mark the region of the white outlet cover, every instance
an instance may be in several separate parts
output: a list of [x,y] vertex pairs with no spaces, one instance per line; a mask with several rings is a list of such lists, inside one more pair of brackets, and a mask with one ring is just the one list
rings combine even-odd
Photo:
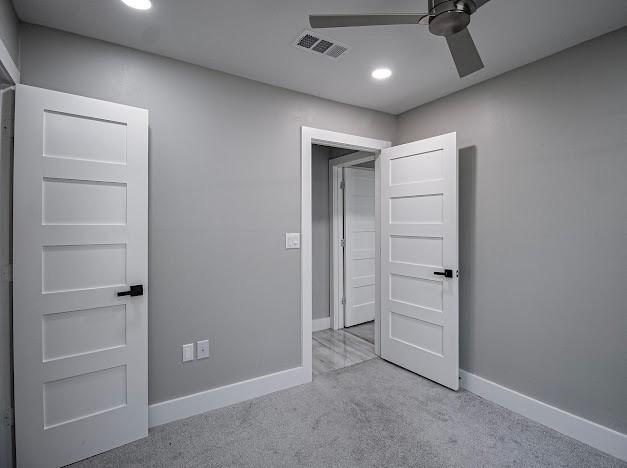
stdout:
[[202,359],[209,358],[209,340],[203,340],[197,342],[197,359]]
[[288,249],[299,249],[300,247],[300,233],[285,233],[285,248]]
[[194,345],[193,343],[189,343],[182,346],[182,358],[183,362],[187,362],[193,360],[194,358]]

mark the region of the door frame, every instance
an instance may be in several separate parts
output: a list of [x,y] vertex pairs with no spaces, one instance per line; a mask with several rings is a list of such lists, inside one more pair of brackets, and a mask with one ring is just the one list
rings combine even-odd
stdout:
[[[381,150],[392,146],[390,141],[375,139],[309,127],[301,126],[301,133],[301,342],[302,346],[301,355],[301,362],[308,380],[312,381],[312,281],[313,276],[312,265],[312,182],[311,178],[312,166],[312,144],[318,144],[360,151],[367,151],[375,154],[375,170],[378,175],[378,155]],[[379,182],[376,177],[375,188],[376,200],[375,217],[378,224],[379,210],[378,202]],[[377,290],[375,302],[375,321],[380,313],[380,294]],[[375,353],[380,354],[379,343],[380,331],[375,326]],[[376,280],[379,284],[379,257],[380,247],[377,247],[376,272]],[[378,234],[375,241],[379,245]]]
[[[3,420],[11,421],[13,417],[14,398],[13,375],[13,334],[12,319],[13,315],[12,304],[12,275],[10,266],[13,261],[13,244],[12,240],[13,226],[12,218],[13,196],[13,190],[12,173],[0,171],[3,177],[0,184],[8,199],[2,199],[0,211],[5,209],[10,219],[7,227],[8,237],[1,242],[7,242],[0,249],[6,248],[7,257],[0,259],[1,276],[0,281],[8,284],[8,291],[9,297],[2,300],[8,300],[8,308],[2,311],[0,318],[0,350],[4,355],[0,368],[2,368],[2,378],[8,373],[8,381],[2,383],[9,388],[0,390],[0,394],[8,389],[8,393],[0,401],[0,415]],[[10,138],[13,134],[13,127],[15,86],[20,83],[20,73],[2,39],[0,39],[0,100],[0,132],[4,132],[0,140],[1,164],[13,165],[13,150]],[[0,431],[0,465],[13,466],[15,441],[14,434],[14,424],[4,425]],[[8,401],[8,406],[4,407],[6,397]],[[9,106],[11,111],[6,111]]]
[[11,86],[16,85],[20,83],[20,72],[18,68],[12,58],[2,39],[0,39],[0,76],[5,80],[11,83]]
[[342,192],[340,185],[343,178],[343,168],[363,163],[376,160],[376,154],[361,151],[329,160],[329,194],[331,218],[330,243],[330,261],[331,265],[330,280],[330,286],[332,294],[330,313],[331,329],[336,330],[344,327],[344,308],[342,302],[344,295],[344,259],[343,250],[341,246],[344,211]]

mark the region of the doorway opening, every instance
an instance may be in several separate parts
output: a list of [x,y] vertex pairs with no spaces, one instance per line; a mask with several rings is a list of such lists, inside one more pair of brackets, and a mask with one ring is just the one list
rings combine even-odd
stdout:
[[[375,259],[374,344],[375,354],[386,360],[455,390],[459,389],[459,306],[457,176],[457,141],[455,132],[391,147],[389,142],[303,127],[301,145],[301,273],[302,353],[303,371],[311,380],[312,372],[313,254],[312,241],[312,149],[314,144],[375,154],[375,204],[374,255]],[[368,279],[347,273],[343,281],[345,298],[352,281],[357,284]],[[350,337],[341,326],[340,314],[331,308],[332,318],[338,329]],[[359,315],[363,310],[352,310],[344,301],[344,326],[350,314]],[[345,256],[345,271],[350,268],[349,263],[358,257]],[[350,234],[351,228],[345,226],[344,234]],[[343,172],[356,169],[344,167]],[[356,301],[358,306],[368,303]]]
[[375,358],[375,291],[376,287],[375,244],[375,153],[315,144],[312,147],[312,188],[313,316],[312,328],[313,376]]
[[[303,127],[301,154],[302,208],[301,231],[301,264],[302,358],[304,370],[311,375],[353,364],[376,357],[379,353],[378,304],[378,290],[375,286],[379,268],[379,242],[375,227],[378,226],[378,183],[375,176],[378,155],[381,150],[390,146],[390,142],[334,132]],[[374,184],[368,191],[373,203],[368,213],[375,216],[370,226],[369,263],[374,277],[367,278],[372,283],[368,289],[375,295],[369,300],[353,301],[356,305],[351,314],[343,314],[346,305],[344,282],[344,254],[340,244],[344,231],[344,221],[336,208],[344,206],[341,183],[345,168],[351,168],[361,175],[369,173]],[[369,309],[370,316],[360,322],[351,323],[356,326],[363,322],[371,322],[362,328],[371,329],[373,343],[357,335],[361,330],[354,329],[352,334],[345,330],[346,316],[349,320],[364,309]],[[313,360],[314,348],[316,352],[316,367],[314,372]],[[354,168],[359,165],[371,167]]]

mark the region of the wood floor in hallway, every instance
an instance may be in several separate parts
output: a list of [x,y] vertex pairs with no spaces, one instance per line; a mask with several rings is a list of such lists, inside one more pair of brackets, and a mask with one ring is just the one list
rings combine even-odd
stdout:
[[374,349],[374,345],[365,340],[346,332],[343,330],[336,330],[328,329],[313,333],[313,376],[352,365],[375,358]]

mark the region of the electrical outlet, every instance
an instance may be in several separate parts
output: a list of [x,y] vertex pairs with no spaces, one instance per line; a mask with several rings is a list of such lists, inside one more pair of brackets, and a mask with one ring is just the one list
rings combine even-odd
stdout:
[[209,340],[204,340],[202,341],[198,341],[197,344],[197,359],[200,359],[209,358]]
[[182,358],[183,362],[187,362],[193,360],[194,358],[194,345],[195,344],[191,343],[190,344],[186,344],[182,346]]

